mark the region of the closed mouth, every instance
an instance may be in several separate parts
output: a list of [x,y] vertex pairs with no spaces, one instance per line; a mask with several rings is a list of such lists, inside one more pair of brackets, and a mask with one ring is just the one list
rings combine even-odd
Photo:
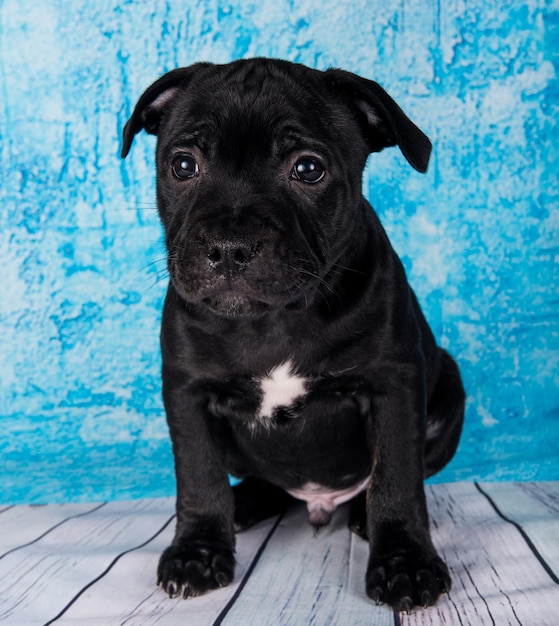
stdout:
[[271,308],[270,304],[247,296],[234,291],[225,291],[220,293],[205,297],[201,301],[204,305],[217,314],[222,316],[231,318],[248,317],[255,317],[263,314]]

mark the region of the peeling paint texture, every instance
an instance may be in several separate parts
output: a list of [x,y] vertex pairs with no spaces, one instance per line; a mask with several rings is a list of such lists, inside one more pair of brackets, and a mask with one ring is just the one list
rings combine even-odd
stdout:
[[227,62],[239,57],[272,56],[301,62],[322,69],[335,65],[379,81],[434,141],[434,154],[426,176],[413,171],[395,148],[371,157],[364,178],[364,189],[382,219],[438,338],[459,360],[469,395],[466,427],[458,455],[439,479],[559,479],[559,187],[557,179],[559,139],[559,5],[558,0],[421,2],[417,0],[299,3],[288,0],[212,0],[137,2],[123,1],[3,0],[0,6],[0,501],[37,502],[171,495],[174,491],[172,455],[160,398],[158,328],[166,278],[162,234],[154,206],[154,138],[141,134],[125,163],[118,158],[121,129],[143,89],[165,71],[197,61]]

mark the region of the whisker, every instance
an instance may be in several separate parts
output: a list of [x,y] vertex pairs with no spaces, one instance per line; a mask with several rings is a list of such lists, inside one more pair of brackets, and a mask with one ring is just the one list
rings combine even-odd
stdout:
[[157,206],[149,204],[142,206],[141,205],[135,206],[131,206],[120,208],[111,208],[110,211],[113,212],[119,212],[142,211],[157,211]]
[[[318,281],[316,290],[320,297],[323,299],[329,310],[331,310],[330,302],[323,290],[325,288],[334,296],[341,300],[339,294],[320,276],[316,273],[303,267],[290,266],[290,269],[300,275],[310,276]],[[303,290],[304,294],[306,307],[308,308],[308,303],[306,290]],[[301,277],[299,286],[304,286],[306,282]]]
[[162,258],[155,259],[147,264],[145,267],[146,269],[150,269],[157,265],[161,263],[165,263],[165,272],[167,269],[167,257],[160,257]]
[[344,271],[345,272],[350,272],[361,275],[365,275],[368,273],[367,272],[344,266],[340,264],[337,263],[332,266],[332,268],[340,269]]
[[321,286],[326,287],[329,292],[333,295],[338,296],[337,292],[333,289],[331,285],[329,285],[325,279],[320,276],[315,272],[308,270],[304,268],[291,268],[296,270],[298,273],[302,274],[309,275],[317,280]]
[[156,275],[155,280],[142,292],[141,297],[143,298],[154,288],[160,283],[167,278],[168,278],[168,273],[164,273],[166,274]]

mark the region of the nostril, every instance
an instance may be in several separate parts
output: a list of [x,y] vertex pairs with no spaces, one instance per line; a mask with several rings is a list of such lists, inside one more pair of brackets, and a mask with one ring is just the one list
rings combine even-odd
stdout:
[[240,266],[243,265],[247,265],[252,259],[255,255],[255,250],[251,247],[238,247],[232,252],[232,257],[235,263]]
[[244,239],[235,239],[233,240],[215,241],[208,244],[206,248],[206,255],[211,266],[215,269],[230,271],[242,271],[247,267],[256,255],[258,250],[258,246],[252,242]]
[[207,255],[208,259],[213,263],[217,263],[221,262],[222,258],[222,251],[219,247],[215,246],[208,250]]

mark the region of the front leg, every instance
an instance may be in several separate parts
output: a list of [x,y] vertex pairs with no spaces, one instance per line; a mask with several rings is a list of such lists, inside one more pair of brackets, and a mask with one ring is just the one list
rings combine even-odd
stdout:
[[410,611],[414,605],[427,606],[434,604],[440,595],[450,589],[451,582],[447,567],[438,555],[431,541],[423,482],[423,462],[425,415],[425,402],[421,377],[417,376],[415,380],[380,396],[374,401],[373,450],[373,472],[366,499],[367,535],[370,542],[370,554],[366,576],[366,590],[369,597],[378,604],[384,602],[397,610]]
[[233,496],[218,445],[213,441],[202,403],[190,393],[184,380],[164,370],[163,393],[174,453],[177,488],[176,512],[177,516],[176,532],[172,545],[163,552],[158,566],[158,582],[171,598],[181,594],[186,598],[199,595],[209,590],[227,585],[234,579],[234,532],[233,528],[234,512]]

